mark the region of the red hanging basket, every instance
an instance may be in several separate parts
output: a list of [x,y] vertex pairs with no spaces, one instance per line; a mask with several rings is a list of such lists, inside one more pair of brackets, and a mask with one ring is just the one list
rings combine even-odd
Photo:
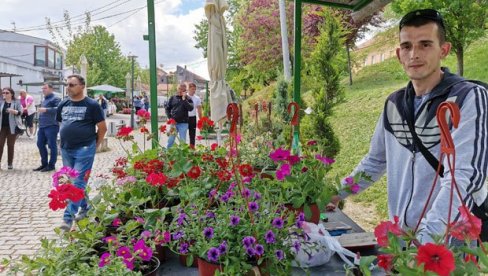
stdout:
[[215,272],[218,271],[222,271],[222,266],[217,264],[210,263],[205,260],[201,258],[198,258],[198,266],[199,276],[214,276]]
[[[309,206],[311,210],[311,217],[307,218],[307,216],[305,216],[305,221],[313,223],[318,224],[320,220],[320,211],[317,204],[314,203],[314,204],[309,205]],[[303,212],[304,207],[302,206],[298,208],[294,208],[292,204],[285,204],[285,207],[289,210],[294,212],[298,215],[301,212]]]

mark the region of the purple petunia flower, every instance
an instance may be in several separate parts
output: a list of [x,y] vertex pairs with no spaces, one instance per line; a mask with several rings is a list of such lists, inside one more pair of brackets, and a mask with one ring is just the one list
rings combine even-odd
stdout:
[[185,213],[181,212],[183,213],[180,213],[177,220],[177,224],[180,226],[184,223],[187,217]]
[[246,249],[246,253],[251,257],[253,257],[255,255],[255,251],[254,248],[250,247],[247,247]]
[[184,236],[184,233],[181,231],[177,231],[177,232],[173,234],[173,240],[178,240]]
[[296,241],[293,243],[293,248],[295,251],[295,253],[298,253],[299,252],[301,247],[300,242]]
[[290,152],[289,150],[285,150],[281,148],[279,148],[269,154],[269,157],[275,162],[276,162],[280,161],[285,160],[290,156]]
[[261,199],[261,194],[258,192],[254,192],[254,199],[257,200]]
[[218,249],[214,247],[212,247],[208,250],[207,255],[208,262],[209,261],[215,263],[217,263],[219,258],[220,254]]
[[273,231],[272,230],[268,230],[270,231],[267,231],[265,235],[265,239],[267,244],[271,244],[275,243],[275,235]]
[[284,222],[283,224],[283,219],[279,218],[274,218],[272,222],[272,225],[276,228],[280,229],[283,228]]
[[248,210],[252,212],[256,212],[259,208],[259,207],[258,203],[257,203],[253,201],[254,202],[249,202],[248,207],[250,209]]
[[240,218],[239,216],[231,215],[230,218],[230,225],[233,226],[237,226],[235,225],[239,224]]
[[260,244],[256,244],[255,249],[255,254],[261,256],[264,254],[264,247]]
[[179,253],[182,254],[186,254],[188,253],[189,245],[189,244],[185,242],[180,244]]
[[284,257],[284,252],[281,250],[276,250],[275,253],[276,257],[280,262]]
[[218,249],[221,256],[222,255],[226,253],[227,251],[227,243],[228,242],[224,241],[219,245]]
[[226,194],[228,193],[225,194],[220,197],[220,200],[223,202],[228,202],[229,198],[230,197]]
[[208,239],[212,239],[212,238],[214,234],[214,229],[211,227],[206,227],[203,232],[204,236]]
[[207,211],[206,216],[206,218],[215,218],[215,213],[211,212],[212,211]]
[[209,196],[210,198],[214,198],[217,193],[217,190],[216,189],[212,189],[209,193]]
[[253,178],[254,177],[249,176],[245,176],[244,178],[243,176],[242,182],[246,184],[251,183],[251,182]]
[[342,181],[346,182],[344,183],[350,185],[354,184],[354,178],[350,176],[348,177],[347,177]]
[[249,198],[251,193],[249,189],[245,188],[242,192],[242,196],[245,198]]
[[251,247],[256,241],[257,240],[253,237],[251,236],[248,236],[244,237],[242,241],[243,245],[247,248]]

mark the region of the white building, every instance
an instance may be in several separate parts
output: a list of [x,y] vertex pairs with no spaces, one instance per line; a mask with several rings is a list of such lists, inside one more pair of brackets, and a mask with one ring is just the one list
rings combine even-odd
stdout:
[[[25,88],[29,91],[39,91],[43,82],[51,82],[55,83],[63,80],[63,70],[64,56],[63,51],[56,48],[55,44],[48,40],[8,31],[0,30],[0,87],[11,86],[16,92],[21,88]],[[55,88],[59,91],[60,87]]]

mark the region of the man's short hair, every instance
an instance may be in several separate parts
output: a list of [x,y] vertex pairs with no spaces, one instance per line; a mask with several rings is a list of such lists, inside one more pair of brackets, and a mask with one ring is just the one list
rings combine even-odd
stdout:
[[439,40],[442,45],[446,40],[446,30],[445,26],[444,21],[441,15],[437,10],[431,9],[418,9],[420,10],[415,10],[408,13],[402,18],[399,24],[399,30],[401,31],[403,27],[407,26],[411,26],[418,27],[431,23],[435,23],[438,27],[438,32]]
[[195,87],[196,89],[196,84],[192,82],[191,81],[188,85],[188,87]]
[[82,76],[77,74],[72,74],[74,75],[69,75],[67,78],[67,79],[72,78],[76,78],[79,82],[81,85],[85,85],[85,80]]
[[50,88],[53,89],[54,88],[53,84],[49,82],[45,82],[44,85],[46,85]]

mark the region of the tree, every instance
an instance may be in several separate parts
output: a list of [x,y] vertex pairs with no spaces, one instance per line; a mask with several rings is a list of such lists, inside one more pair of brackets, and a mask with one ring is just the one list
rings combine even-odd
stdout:
[[484,35],[486,28],[486,18],[488,15],[488,0],[426,0],[422,1],[410,0],[397,0],[392,3],[392,8],[395,12],[403,15],[412,10],[426,8],[432,8],[438,10],[442,15],[444,19],[446,27],[447,40],[452,43],[452,48],[456,55],[457,59],[457,73],[462,76],[464,71],[464,53],[466,49],[471,43]]
[[119,87],[125,87],[125,76],[130,69],[131,65],[131,61],[121,53],[120,47],[119,43],[115,41],[114,35],[109,33],[104,26],[95,26],[86,32],[74,35],[74,38],[68,43],[66,59],[66,65],[72,65],[79,66],[80,55],[84,54],[87,59],[89,68],[87,78],[88,84],[100,84],[105,83]]

